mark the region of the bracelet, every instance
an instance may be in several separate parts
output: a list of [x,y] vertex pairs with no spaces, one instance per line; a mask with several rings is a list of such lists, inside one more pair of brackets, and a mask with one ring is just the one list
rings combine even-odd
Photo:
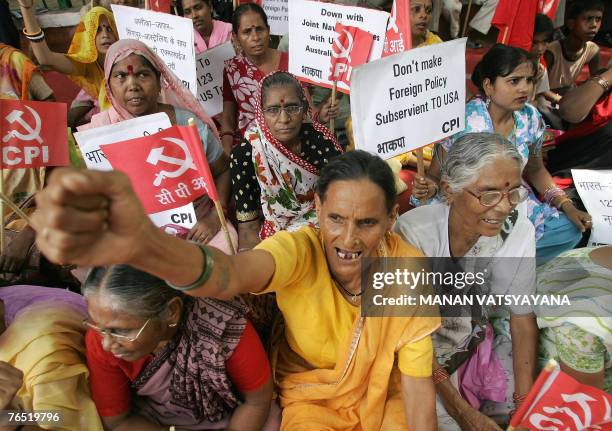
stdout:
[[28,33],[25,27],[22,30],[23,34],[27,37],[38,37],[42,34],[44,34],[43,30],[41,29],[39,29],[39,31],[32,33]]
[[233,136],[234,134],[234,132],[230,131],[220,132],[220,137],[222,138],[226,136]]
[[556,185],[551,185],[553,186],[548,187],[545,192],[543,197],[543,201],[548,204],[552,206],[552,203],[555,198],[562,196],[566,196],[564,191]]
[[45,35],[43,30],[41,28],[38,32],[34,33],[28,33],[25,28],[21,31],[23,31],[23,33],[29,41],[34,42],[39,42],[45,39]]
[[601,86],[604,91],[604,93],[609,91],[610,89],[610,84],[607,80],[603,79],[600,75],[596,75],[591,78],[591,80],[598,84],[600,86]]
[[433,371],[433,376],[432,374],[433,379],[433,383],[436,384],[442,383],[443,381],[447,380],[451,377],[450,376],[448,372],[444,367],[441,367]]
[[202,273],[196,281],[189,285],[185,286],[176,286],[172,284],[167,282],[168,285],[172,288],[183,292],[192,290],[199,287],[207,281],[210,277],[212,273],[214,266],[214,259],[209,248],[207,245],[194,243],[195,245],[199,247],[203,255],[204,259],[204,265],[202,269]]
[[513,394],[513,402],[515,405],[515,406],[517,410],[520,406],[525,400],[527,396],[527,394],[522,395],[518,395],[515,391]]
[[562,210],[563,203],[564,204],[568,202],[572,202],[573,205],[573,201],[570,198],[566,197],[560,201],[557,206],[556,206],[558,210]]

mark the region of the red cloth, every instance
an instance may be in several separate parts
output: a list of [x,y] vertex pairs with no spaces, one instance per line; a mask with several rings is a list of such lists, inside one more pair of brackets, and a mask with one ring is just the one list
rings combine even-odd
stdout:
[[595,104],[587,118],[560,136],[555,140],[556,144],[562,144],[563,142],[591,134],[601,127],[607,124],[612,116],[612,93],[609,93],[604,96]]
[[[90,384],[92,396],[101,417],[117,416],[130,410],[131,404],[131,384],[145,367],[153,359],[152,355],[130,362],[117,358],[102,348],[102,340],[100,334],[91,330],[86,333],[86,350],[87,362],[90,373]],[[248,320],[242,336],[232,355],[226,363],[226,371],[238,391],[247,392],[257,390],[267,382],[271,374],[266,353],[252,324]]]
[[557,10],[559,4],[559,0],[538,0],[538,13],[547,15],[550,19],[554,21]]
[[538,5],[534,0],[500,0],[498,4],[492,21],[492,25],[496,26],[499,30],[498,42],[524,49],[529,52],[531,48],[532,43],[534,23]]

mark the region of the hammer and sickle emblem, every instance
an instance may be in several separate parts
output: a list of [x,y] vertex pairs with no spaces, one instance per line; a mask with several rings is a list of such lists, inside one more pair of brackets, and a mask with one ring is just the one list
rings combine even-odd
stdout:
[[162,170],[157,173],[153,184],[157,187],[161,185],[162,181],[167,178],[176,178],[181,176],[189,169],[197,170],[189,151],[184,141],[174,138],[162,138],[162,140],[168,141],[180,147],[184,153],[185,159],[181,159],[164,155],[164,147],[155,148],[151,150],[147,158],[147,162],[155,166],[161,161],[170,164],[178,166],[178,168],[174,171],[170,171]]
[[40,144],[44,143],[40,136],[41,124],[41,119],[37,112],[29,106],[25,106],[26,109],[30,111],[35,121],[35,127],[31,127],[29,123],[22,118],[24,111],[18,110],[14,110],[8,114],[5,118],[10,124],[17,123],[28,133],[26,134],[21,133],[17,130],[10,130],[3,138],[4,144],[14,137],[24,141],[30,141],[35,140]]
[[339,50],[337,54],[335,50],[331,51],[333,56],[339,59],[346,58],[350,64],[351,60],[350,55],[353,45],[353,36],[348,30],[344,29],[341,31],[347,35],[348,46],[344,46],[341,41],[341,34],[336,34],[334,38],[333,46]]
[[397,25],[397,2],[394,2],[391,13],[388,25],[388,28],[392,29],[394,32],[399,33],[399,29]]

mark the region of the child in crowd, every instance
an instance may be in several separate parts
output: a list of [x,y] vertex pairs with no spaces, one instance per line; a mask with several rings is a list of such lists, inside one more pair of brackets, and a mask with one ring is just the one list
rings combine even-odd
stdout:
[[595,74],[599,67],[599,47],[592,41],[600,28],[604,10],[604,4],[602,0],[574,0],[568,7],[566,19],[566,25],[569,31],[568,36],[564,39],[550,43],[544,56],[548,69],[548,74],[550,89],[555,90],[572,86],[580,74],[584,65],[588,64],[591,75]]
[[554,30],[554,25],[550,18],[544,14],[538,14],[535,19],[532,47],[530,51],[534,58],[538,60],[538,68],[534,83],[534,91],[531,99],[532,101],[539,96],[543,96],[544,98],[552,103],[558,104],[561,100],[561,96],[554,92],[550,91],[549,80],[547,70],[547,66],[544,61],[543,57],[549,45],[552,41]]

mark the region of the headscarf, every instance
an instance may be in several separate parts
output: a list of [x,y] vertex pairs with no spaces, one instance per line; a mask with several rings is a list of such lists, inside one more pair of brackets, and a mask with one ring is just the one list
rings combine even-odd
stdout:
[[37,68],[25,55],[18,50],[8,45],[0,43],[0,95],[7,98],[11,90],[22,100],[29,100],[29,85],[32,77]]
[[110,11],[105,8],[97,6],[91,9],[88,13],[84,15],[77,27],[66,56],[74,62],[82,64],[89,68],[87,76],[73,75],[69,76],[75,83],[93,97],[98,99],[100,106],[104,109],[109,106],[106,97],[106,92],[103,83],[104,75],[102,69],[97,65],[98,55],[98,51],[96,47],[96,39],[100,18],[103,16],[107,18],[116,36],[118,35],[113,15]]
[[[263,100],[263,85],[269,78],[278,73],[290,73],[279,71],[275,71],[264,77],[258,84],[258,90],[255,102],[256,127],[251,129],[246,133],[246,137],[252,147],[252,152],[261,191],[262,209],[265,219],[260,236],[264,239],[279,230],[294,231],[305,225],[315,226],[316,218],[314,210],[314,189],[319,176],[319,170],[313,165],[290,151],[277,139],[273,136],[265,121],[262,104]],[[323,125],[313,120],[312,112],[310,107],[306,113],[306,120],[312,123],[313,128],[336,147],[339,153],[343,153],[334,135]],[[301,83],[294,77],[302,90],[302,102],[306,104],[305,91]]]
[[161,88],[159,101],[193,113],[218,136],[217,128],[212,120],[205,112],[192,93],[187,90],[176,76],[156,54],[142,42],[128,39],[122,39],[113,44],[107,51],[104,68],[104,74],[106,89],[111,106],[108,110],[95,115],[92,119],[92,128],[115,123],[133,118],[135,117],[121,106],[112,94],[109,83],[110,76],[113,66],[118,62],[123,60],[133,53],[145,58],[160,74],[160,84]]

